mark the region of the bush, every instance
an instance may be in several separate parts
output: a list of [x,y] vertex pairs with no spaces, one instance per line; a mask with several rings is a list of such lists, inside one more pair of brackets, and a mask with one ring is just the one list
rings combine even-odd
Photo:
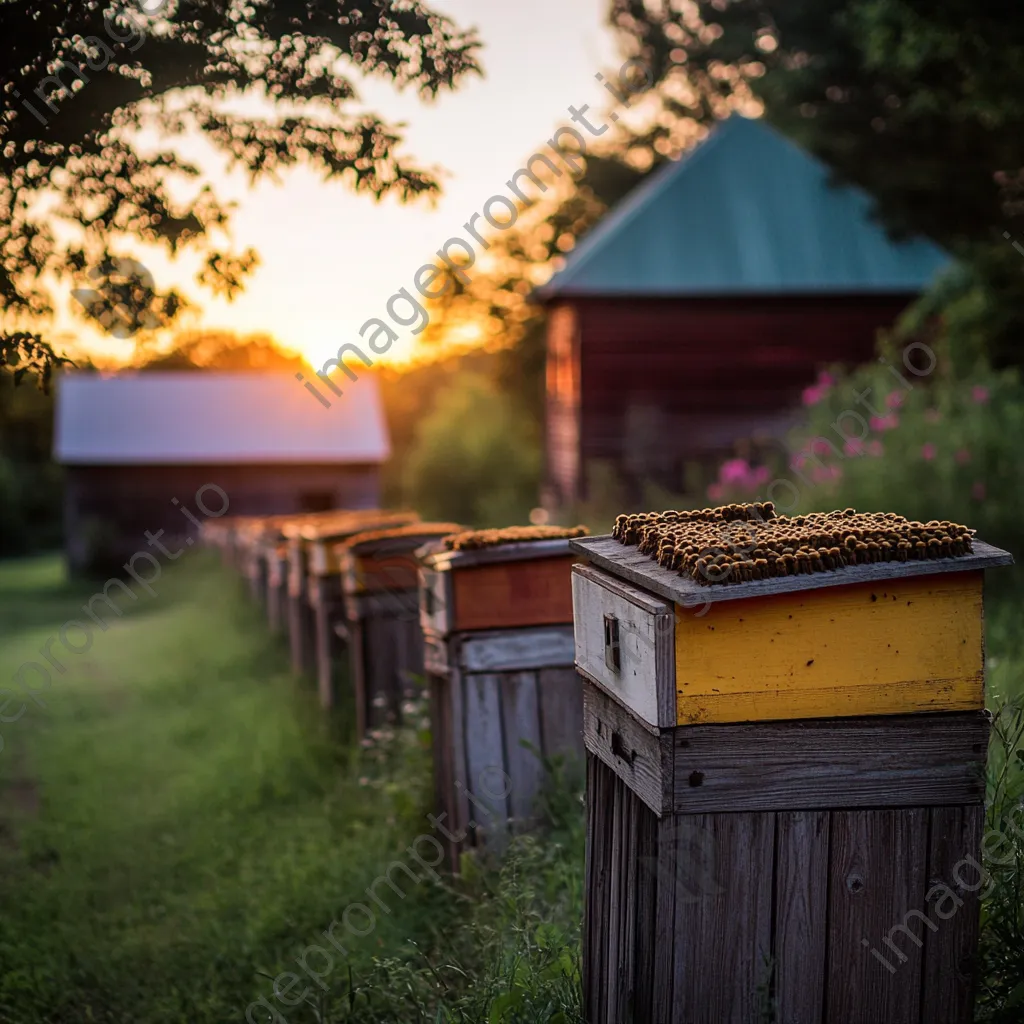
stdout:
[[485,378],[474,374],[463,374],[439,394],[434,407],[420,426],[404,472],[404,499],[426,517],[484,527],[526,522],[537,501],[541,461],[539,439],[532,425],[525,425],[513,402]]
[[1019,512],[1018,486],[1024,467],[1024,452],[1018,442],[1024,430],[1024,390],[1016,370],[980,370],[965,381],[948,375],[941,364],[920,377],[904,369],[897,357],[889,364],[864,367],[843,378],[824,372],[803,394],[808,419],[779,446],[762,448],[758,458],[729,460],[720,467],[718,478],[707,490],[707,499],[714,503],[763,497],[774,500],[780,512],[789,513],[853,506],[861,511],[894,511],[916,520],[948,519],[972,526],[982,539],[1013,551],[1020,550],[1024,537],[1024,521]]
[[1024,529],[1018,506],[1018,491],[1024,459],[1019,443],[1024,424],[1024,391],[1016,371],[983,371],[964,381],[934,373],[934,379],[918,379],[906,372],[907,384],[897,379],[889,366],[860,369],[840,385],[827,384],[805,391],[810,413],[809,426],[791,444],[793,478],[806,489],[799,502],[802,508],[852,505],[862,510],[895,511],[914,519],[946,518],[973,526],[984,540],[1013,549],[1020,547]]

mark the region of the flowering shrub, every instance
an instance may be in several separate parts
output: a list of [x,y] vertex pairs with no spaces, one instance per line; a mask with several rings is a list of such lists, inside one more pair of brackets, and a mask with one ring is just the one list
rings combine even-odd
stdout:
[[931,374],[915,376],[896,361],[892,364],[867,366],[821,390],[808,408],[808,423],[789,438],[776,477],[761,494],[776,501],[782,511],[803,511],[849,505],[863,511],[894,511],[915,519],[945,518],[974,526],[983,539],[1019,552],[1024,540],[1024,518],[1020,510],[1024,462],[1024,389],[1015,371],[984,371],[963,382],[946,376],[940,363]]
[[751,466],[745,459],[737,458],[724,462],[720,468],[718,479],[707,488],[708,499],[717,504],[744,501],[765,487],[773,475],[767,466]]
[[927,373],[907,371],[896,356],[892,361],[865,366],[846,376],[824,372],[803,394],[807,420],[759,464],[736,457],[721,464],[717,478],[706,490],[711,503],[766,499],[774,501],[780,513],[791,513],[851,506],[863,511],[893,511],[914,519],[946,518],[973,526],[983,539],[1016,552],[1024,549],[1024,517],[1020,508],[1024,471],[1024,388],[1015,371],[979,371],[967,380],[953,380],[940,362]]

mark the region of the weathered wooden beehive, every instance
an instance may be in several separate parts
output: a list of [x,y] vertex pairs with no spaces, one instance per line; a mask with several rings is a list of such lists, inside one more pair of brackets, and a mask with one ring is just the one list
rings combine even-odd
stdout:
[[248,584],[250,596],[255,602],[261,603],[265,600],[267,566],[262,538],[268,527],[266,520],[256,516],[243,518],[234,529],[235,541],[238,553],[239,567]]
[[569,550],[569,536],[586,532],[522,528],[508,531],[484,531],[448,539],[446,549],[421,552],[421,619],[425,640],[425,664],[430,689],[437,806],[448,833],[448,858],[454,869],[463,846],[501,843],[511,821],[523,825],[531,818],[544,776],[543,758],[561,756],[582,761],[582,703],[579,683],[573,670],[571,566],[578,558]]
[[[584,681],[588,819],[584,951],[585,1008],[588,1024],[618,1024],[622,1021],[751,1024],[767,1020],[824,1024],[964,1024],[972,1018],[972,957],[977,939],[979,872],[965,866],[965,857],[979,864],[989,720],[984,710],[983,569],[1011,562],[1010,556],[979,541],[912,553],[867,531],[847,547],[824,544],[817,559],[798,546],[732,559],[735,541],[726,537],[702,551],[679,534],[658,546],[637,536],[575,540],[571,547],[590,561],[573,569],[576,666]],[[756,547],[762,526],[749,526]]]
[[215,548],[219,551],[222,563],[225,567],[235,567],[235,527],[240,521],[240,517],[234,516],[226,516],[218,518],[205,520],[200,527],[200,540],[204,545]]
[[332,554],[339,564],[343,602],[344,628],[355,697],[357,735],[361,737],[369,730],[401,721],[403,698],[412,695],[424,676],[424,641],[419,616],[418,561],[414,553],[423,545],[462,530],[457,523],[417,523],[359,533],[334,548]]
[[295,674],[314,673],[316,665],[315,651],[316,639],[314,608],[311,602],[309,560],[311,542],[315,543],[315,530],[329,530],[333,525],[344,521],[348,514],[340,509],[322,513],[298,515],[282,524],[281,531],[288,549],[287,584],[287,625],[292,669]]
[[303,549],[306,574],[304,597],[310,629],[309,667],[316,675],[321,704],[325,708],[334,707],[337,694],[337,668],[342,660],[344,645],[343,634],[334,627],[345,621],[345,597],[342,587],[342,566],[337,550],[338,545],[357,534],[373,529],[402,526],[417,521],[417,514],[409,511],[358,510],[306,524],[298,530]]
[[274,633],[280,633],[284,625],[287,605],[288,565],[288,544],[276,536],[264,538],[263,544],[264,558],[266,566],[265,580],[266,584],[265,602],[269,629]]

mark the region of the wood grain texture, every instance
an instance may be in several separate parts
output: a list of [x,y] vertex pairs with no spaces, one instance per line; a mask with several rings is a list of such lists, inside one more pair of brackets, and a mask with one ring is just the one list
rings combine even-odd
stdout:
[[738,811],[906,806],[984,802],[984,771],[990,723],[987,712],[972,712],[679,727],[672,733],[675,812],[690,813],[727,809]]
[[676,680],[679,723],[752,721],[949,710],[970,710],[983,708],[982,573],[974,571],[871,583],[715,605],[705,617],[679,616],[676,625]]
[[609,797],[614,777],[598,758],[591,755],[587,757],[587,775],[585,879],[582,961],[585,1021],[589,1024],[605,1024],[604,1008],[607,977],[605,951],[609,941],[605,909],[607,905],[606,889],[608,876],[606,852],[611,842],[611,831],[608,820]]
[[[960,807],[937,807],[930,810],[927,890],[924,903],[920,908],[937,927],[935,933],[926,928],[922,988],[921,1024],[970,1024],[974,1019],[974,999],[978,977],[977,952],[981,895],[987,886],[977,866],[983,863],[981,847],[985,816],[984,805],[976,804]],[[993,844],[993,851],[998,856],[1006,851]]]
[[928,850],[928,811],[924,809],[836,811],[830,815],[831,855],[829,886],[829,942],[825,1020],[854,1024],[916,1024],[920,1021],[923,933],[927,928],[921,919],[926,889]]
[[539,668],[537,675],[542,748],[545,758],[561,758],[570,763],[570,770],[575,773],[582,765],[584,756],[583,723],[583,682],[573,668]]
[[501,713],[501,676],[496,674],[473,674],[464,677],[465,727],[463,735],[466,755],[467,780],[471,817],[486,833],[489,845],[502,845],[501,833],[506,831],[509,814],[507,796],[499,796],[503,787],[496,784],[506,770],[504,759],[504,742]]
[[567,557],[502,562],[452,568],[453,607],[451,611],[449,628],[461,631],[510,628],[572,623],[573,615],[570,573],[574,558]]
[[537,676],[534,671],[504,674],[500,688],[502,707],[502,725],[505,747],[505,770],[509,777],[510,791],[507,798],[511,818],[517,823],[528,824],[534,814],[536,797],[542,784],[544,776]]
[[414,589],[418,587],[418,562],[411,552],[396,551],[391,553],[383,552],[372,555],[346,555],[342,560],[343,570],[341,575],[346,593],[359,593],[386,590],[397,590]]
[[[275,634],[280,633],[284,625],[287,596],[285,579],[278,558],[268,563],[266,603],[267,624],[270,631]],[[273,570],[275,565],[279,566],[277,571]]]
[[[653,727],[675,725],[675,709],[663,697],[673,692],[673,682],[667,671],[673,660],[672,607],[589,567],[575,566],[572,575],[576,661],[577,668]],[[605,647],[605,617],[617,620],[619,670],[608,665]]]
[[314,671],[314,628],[311,609],[304,595],[289,595],[287,602],[287,613],[291,667],[294,674],[299,675]]
[[839,570],[728,585],[702,586],[660,565],[650,557],[639,553],[636,548],[622,545],[609,535],[571,539],[568,543],[574,552],[587,558],[593,565],[685,608],[699,608],[705,605],[781,594],[955,572],[974,571],[1013,564],[1012,554],[978,540],[974,541],[974,554],[965,557],[900,563],[894,562],[852,566]]
[[824,1004],[826,953],[828,942],[827,910],[829,849],[829,813],[825,811],[786,811],[776,815],[775,884],[775,989],[777,1024],[820,1024]]
[[444,550],[430,553],[422,560],[430,567],[441,571],[507,562],[528,561],[564,557],[570,554],[570,541],[567,537],[554,539],[508,543],[484,548],[458,551]]
[[461,665],[466,672],[514,671],[549,667],[572,666],[574,661],[573,626],[555,626],[467,634],[463,637],[461,647]]
[[349,660],[349,668],[354,697],[356,724],[356,735],[360,738],[365,736],[369,728],[367,697],[369,686],[366,670],[366,643],[365,632],[360,622],[347,624],[346,635],[346,644]]
[[448,689],[450,708],[447,712],[451,730],[451,753],[453,788],[451,805],[453,818],[457,825],[452,831],[467,837],[466,841],[472,842],[475,838],[469,823],[471,818],[468,796],[470,781],[466,745],[466,705],[465,678],[454,662],[448,674],[450,682]]
[[451,680],[447,674],[427,673],[427,685],[429,700],[433,764],[434,792],[434,813],[437,823],[435,836],[445,849],[445,866],[454,873],[458,873],[461,846],[456,799],[455,776],[452,737],[454,724],[451,717],[452,705],[450,692]]
[[326,710],[333,708],[336,702],[336,674],[340,660],[343,656],[343,645],[334,628],[335,622],[344,617],[343,597],[336,585],[336,578],[322,577],[311,580],[311,588],[318,595],[314,607],[315,655],[318,689],[321,706]]
[[450,664],[448,657],[448,649],[449,645],[447,640],[424,634],[424,663],[426,672],[434,674],[444,674],[448,672]]
[[419,570],[419,601],[421,624],[425,635],[443,638],[450,633],[450,610],[452,606],[451,585],[451,574],[437,570],[425,564],[421,564]]
[[642,726],[636,718],[591,683],[583,683],[584,740],[587,750],[599,759],[658,817],[671,812],[673,804],[672,737],[670,733],[655,734]]
[[674,1024],[751,1024],[761,1017],[761,1005],[771,980],[774,814],[718,814],[676,816],[674,848],[659,851],[659,870],[676,879]]

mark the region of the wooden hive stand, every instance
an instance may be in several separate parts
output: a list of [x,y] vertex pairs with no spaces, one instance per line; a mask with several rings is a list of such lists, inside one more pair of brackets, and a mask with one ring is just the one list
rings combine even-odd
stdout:
[[262,604],[266,596],[266,581],[267,565],[263,540],[264,533],[268,525],[264,518],[254,516],[246,519],[237,526],[235,532],[240,555],[241,569],[247,581],[251,598],[258,604]]
[[288,572],[288,544],[277,536],[265,537],[263,543],[264,552],[266,589],[265,602],[268,627],[273,634],[282,632],[286,620]]
[[823,1024],[965,1024],[972,1019],[972,957],[977,945],[979,872],[964,866],[966,857],[980,864],[989,719],[984,709],[983,569],[1012,562],[1009,554],[976,541],[973,555],[916,562],[888,562],[728,585],[700,586],[608,536],[571,542],[590,565],[573,567],[576,666],[583,678],[587,781],[587,852],[584,939],[585,1012],[588,1024],[757,1024],[763,1020]]
[[420,612],[425,640],[426,669],[430,690],[437,807],[445,832],[449,865],[457,871],[461,850],[484,843],[500,847],[512,822],[524,828],[534,813],[545,770],[542,758],[562,757],[582,763],[582,696],[574,670],[570,570],[575,559],[565,538],[504,544],[475,550],[422,552]]
[[225,516],[217,519],[204,521],[200,529],[200,540],[205,546],[214,547],[219,551],[222,563],[226,567],[235,568],[235,528],[241,522],[240,517],[234,516]]
[[456,523],[417,523],[359,533],[335,548],[334,556],[340,566],[344,619],[343,631],[347,640],[350,670],[356,703],[357,736],[363,737],[371,730],[401,721],[403,699],[421,688],[424,671],[424,641],[419,619],[418,564],[415,552],[425,544],[463,529]]
[[308,649],[303,648],[302,655],[305,668],[315,673],[321,706],[330,710],[337,702],[337,670],[343,659],[345,635],[336,629],[337,624],[345,621],[345,599],[342,587],[342,568],[338,553],[338,546],[354,536],[368,530],[401,526],[418,521],[417,513],[406,511],[358,510],[335,515],[329,518],[305,524],[299,528],[299,542],[302,546],[305,581],[302,594],[303,606],[302,616],[308,624]]

